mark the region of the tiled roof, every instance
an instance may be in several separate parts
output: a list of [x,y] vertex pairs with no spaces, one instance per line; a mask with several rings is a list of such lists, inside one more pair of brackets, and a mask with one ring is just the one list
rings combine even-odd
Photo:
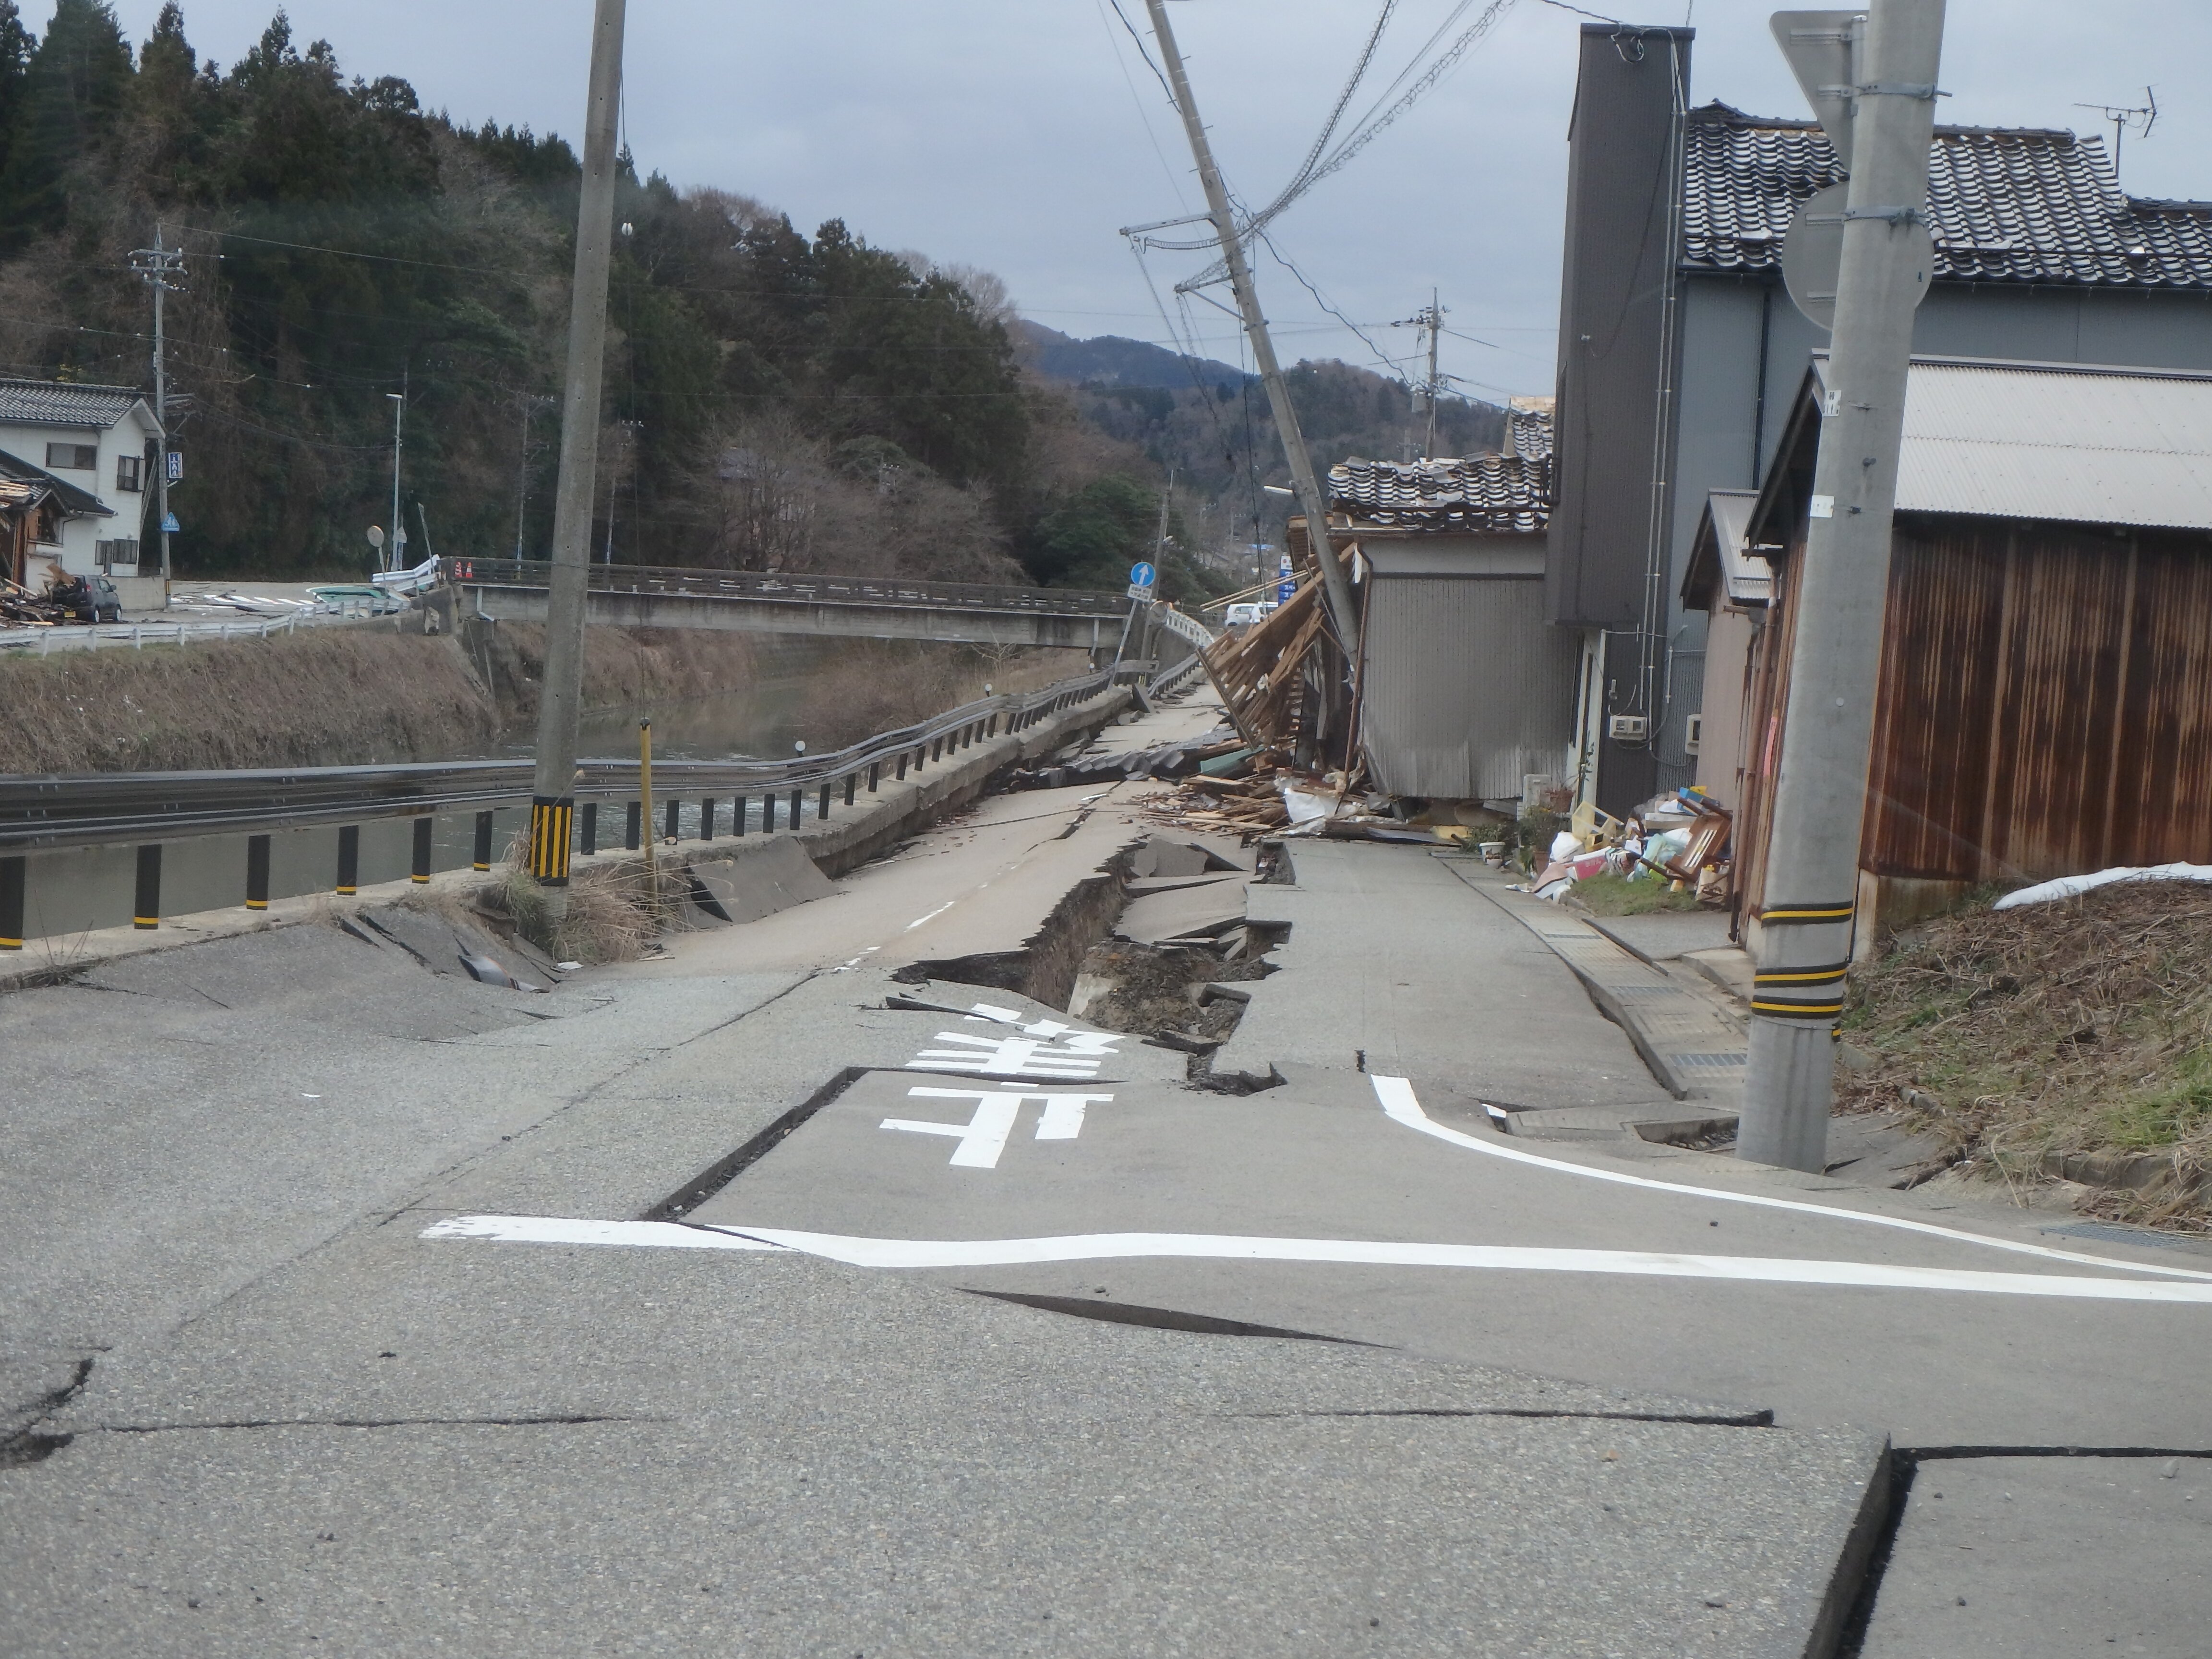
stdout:
[[0,480],[27,487],[34,493],[41,489],[52,494],[65,512],[75,516],[117,516],[96,495],[5,451],[0,451]]
[[1462,459],[1437,459],[1403,464],[1352,459],[1330,469],[1327,486],[1331,505],[1350,512],[1355,525],[1419,530],[1535,532],[1544,530],[1551,505],[1549,459],[1486,454]]
[[8,423],[108,428],[124,417],[143,394],[131,387],[0,378],[0,423]]
[[1508,447],[1513,454],[1539,460],[1548,459],[1553,451],[1553,414],[1549,409],[1530,410],[1514,408],[1508,410]]
[[[2212,204],[2130,198],[2121,191],[2100,138],[2060,131],[1937,127],[1931,149],[1928,210],[1936,240],[1935,276],[1949,280],[2076,284],[2142,289],[2212,289]],[[1844,177],[1828,139],[1815,123],[1754,118],[1717,101],[1691,112],[1686,125],[1685,264],[1693,269],[1754,271],[1777,268],[1792,212],[1799,202]]]

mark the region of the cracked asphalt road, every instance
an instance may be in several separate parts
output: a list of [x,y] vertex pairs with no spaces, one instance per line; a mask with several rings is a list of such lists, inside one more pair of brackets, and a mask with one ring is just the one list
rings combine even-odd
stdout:
[[[1821,1323],[1820,1297],[1944,1294],[1306,1260],[1146,1255],[885,1267],[818,1248],[748,1248],[798,1232],[902,1245],[1151,1234],[1806,1259],[2129,1277],[2118,1266],[1982,1259],[1982,1247],[1928,1237],[1838,1251],[1857,1223],[1734,1205],[1726,1249],[1669,1194],[1486,1158],[1407,1127],[1352,1065],[1285,1066],[1289,1083],[1243,1098],[1188,1091],[1181,1052],[1085,1040],[1078,1024],[1006,993],[896,983],[869,954],[949,894],[962,946],[1018,931],[1054,882],[988,875],[1058,843],[1037,815],[1081,807],[1033,796],[994,805],[941,854],[928,842],[805,909],[683,943],[669,964],[577,978],[544,998],[431,978],[397,953],[313,927],[166,952],[97,983],[0,998],[9,1076],[0,1164],[0,1431],[16,1436],[0,1477],[0,1649],[28,1654],[665,1654],[709,1643],[758,1654],[1803,1654],[1840,1628],[1881,1497],[1883,1413],[1832,1408],[1863,1381],[1793,1392],[1781,1357]],[[1620,1097],[1621,1047],[1578,1000],[1559,1005],[1571,1041],[1542,1048],[1543,964],[1516,957],[1515,995],[1474,1001],[1465,1030],[1425,1031],[1425,1065],[1492,1042],[1545,1086]],[[1299,970],[1257,983],[1267,1021],[1328,1056],[1387,1050],[1358,1022],[1405,1014],[1406,962],[1355,957],[1335,1005]],[[2086,1329],[2148,1356],[2147,1394],[2191,1352],[2204,1313],[2160,1346],[2136,1307],[2099,1308]],[[697,1176],[817,1097],[827,1103],[682,1220],[648,1221]],[[1945,1351],[1940,1330],[1874,1313],[1832,1344],[1891,1341],[1909,1362]],[[1425,1113],[1455,1134],[1493,1134],[1479,1108],[1423,1079]],[[2075,1389],[2008,1338],[2014,1372],[1997,1403]],[[484,1216],[648,1231],[502,1239]],[[1382,878],[1360,909],[1395,926]]]

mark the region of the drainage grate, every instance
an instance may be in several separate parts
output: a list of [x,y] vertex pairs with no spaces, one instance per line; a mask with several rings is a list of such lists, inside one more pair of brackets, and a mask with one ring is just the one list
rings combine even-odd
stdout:
[[2094,1221],[2045,1225],[2038,1230],[2045,1235],[2059,1235],[2145,1247],[2212,1252],[2212,1236],[2179,1236]]
[[1701,1054],[1673,1054],[1667,1056],[1670,1062],[1688,1066],[1722,1067],[1744,1066],[1747,1062],[1747,1055],[1741,1053],[1705,1053]]

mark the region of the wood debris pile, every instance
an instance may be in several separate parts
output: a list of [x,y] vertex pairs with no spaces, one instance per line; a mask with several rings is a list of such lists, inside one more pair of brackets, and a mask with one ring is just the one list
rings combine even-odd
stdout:
[[1184,780],[1177,789],[1144,798],[1145,815],[1153,822],[1220,833],[1256,836],[1279,833],[1291,821],[1279,788],[1279,780],[1289,761],[1279,750],[1240,753],[1237,776],[1211,775],[1202,771]]
[[1319,577],[1310,578],[1266,619],[1237,637],[1226,633],[1201,652],[1205,665],[1237,732],[1250,743],[1286,746],[1295,742],[1301,721],[1305,662],[1322,637],[1323,618]]

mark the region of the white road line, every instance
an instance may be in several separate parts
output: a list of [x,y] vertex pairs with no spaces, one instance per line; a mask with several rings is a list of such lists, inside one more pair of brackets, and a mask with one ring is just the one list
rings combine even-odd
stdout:
[[477,1239],[539,1243],[734,1249],[780,1252],[782,1247],[757,1240],[669,1223],[488,1215],[448,1217],[427,1227],[419,1237],[427,1239]]
[[959,901],[956,899],[941,905],[933,911],[907,925],[902,932],[911,932],[925,924],[954,906]]
[[1435,1122],[1422,1109],[1407,1079],[1373,1074],[1370,1080],[1386,1115],[1398,1123],[1456,1146],[1490,1156],[1586,1178],[1638,1187],[1671,1194],[1797,1212],[1908,1231],[2051,1260],[2100,1267],[2160,1274],[2212,1284],[2212,1273],[2105,1257],[1991,1237],[1925,1222],[1805,1201],[1679,1184],[1553,1158],[1471,1135]]
[[2212,1285],[1881,1265],[1846,1261],[1628,1251],[1164,1233],[1115,1233],[977,1241],[937,1241],[872,1238],[769,1228],[692,1227],[668,1224],[468,1215],[436,1222],[420,1235],[426,1239],[471,1238],[525,1243],[708,1248],[806,1254],[855,1266],[884,1269],[981,1267],[1141,1258],[1204,1259],[1586,1273],[1863,1288],[1944,1291],[2036,1297],[2212,1305]]

